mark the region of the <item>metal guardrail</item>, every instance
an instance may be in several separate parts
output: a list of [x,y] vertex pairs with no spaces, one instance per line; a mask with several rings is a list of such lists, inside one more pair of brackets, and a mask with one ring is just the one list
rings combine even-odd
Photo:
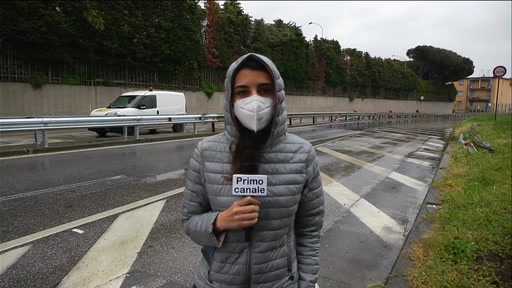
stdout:
[[[48,130],[63,129],[91,128],[106,127],[122,127],[123,131],[123,137],[126,141],[128,134],[128,127],[134,127],[134,137],[139,140],[139,128],[145,126],[175,124],[193,124],[194,133],[198,135],[197,124],[211,123],[212,127],[212,132],[215,132],[215,123],[224,118],[224,114],[187,114],[183,115],[134,116],[76,116],[74,117],[66,116],[11,118],[0,118],[0,132],[25,131],[34,131],[34,137],[36,145],[42,144],[43,147],[48,147]],[[365,120],[368,121],[386,121],[395,119],[432,119],[465,118],[472,114],[468,113],[438,114],[414,113],[369,113],[347,112],[302,112],[298,113],[286,113],[289,120],[289,126],[294,126],[293,120],[299,120],[300,125],[303,118],[312,118],[313,125],[318,124],[319,118],[322,118],[322,123],[356,122]]]
[[[34,136],[36,145],[42,142],[42,147],[48,147],[48,130],[65,129],[91,128],[112,127],[123,127],[123,137],[126,141],[128,134],[128,127],[134,127],[134,137],[139,140],[139,130],[141,126],[150,126],[166,124],[193,124],[194,133],[197,134],[197,124],[212,123],[212,131],[215,132],[215,128],[214,123],[219,121],[218,119],[223,117],[223,115],[215,114],[201,114],[193,115],[190,114],[186,115],[170,115],[148,116],[88,116],[70,117],[12,118],[0,119],[0,132],[25,131],[34,131]],[[40,136],[43,140],[39,141]],[[42,133],[39,137],[39,131]]]

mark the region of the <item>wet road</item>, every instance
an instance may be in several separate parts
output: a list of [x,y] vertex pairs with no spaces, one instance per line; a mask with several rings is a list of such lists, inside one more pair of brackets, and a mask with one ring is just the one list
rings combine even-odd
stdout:
[[[184,170],[199,139],[192,139],[128,146],[13,158],[0,160],[0,263],[0,287],[57,287],[92,287],[109,283],[107,287],[190,287],[192,273],[200,256],[199,248],[183,234],[180,221],[182,188],[184,184]],[[326,213],[322,239],[320,287],[365,287],[371,283],[384,282],[399,252],[435,172],[444,143],[441,139],[446,128],[453,126],[454,121],[433,121],[383,125],[331,125],[291,129],[290,132],[317,144],[317,152],[326,193]]]

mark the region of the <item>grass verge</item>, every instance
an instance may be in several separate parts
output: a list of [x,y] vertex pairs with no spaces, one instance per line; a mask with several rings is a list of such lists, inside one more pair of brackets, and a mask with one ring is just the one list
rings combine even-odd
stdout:
[[[447,166],[444,178],[432,186],[439,190],[442,204],[436,212],[426,216],[432,224],[432,230],[417,243],[412,246],[410,257],[413,264],[407,277],[412,287],[512,287],[512,208],[511,157],[512,142],[511,135],[511,116],[499,116],[495,123],[493,115],[484,115],[470,118],[460,123],[455,127],[450,154],[451,160]],[[494,150],[494,155],[480,148],[476,153],[469,153],[458,141],[458,135],[469,132],[472,127],[476,130],[478,137],[482,140],[491,143]]]

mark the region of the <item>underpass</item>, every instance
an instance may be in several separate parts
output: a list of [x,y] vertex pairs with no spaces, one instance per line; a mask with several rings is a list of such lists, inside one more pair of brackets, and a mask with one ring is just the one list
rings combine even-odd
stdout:
[[[192,152],[200,138],[58,153],[5,158],[0,160],[0,214],[2,218],[0,229],[0,259],[2,263],[0,287],[115,287],[191,287],[192,274],[200,256],[199,247],[185,236],[181,227],[181,194],[184,183],[184,173]],[[320,287],[366,287],[371,284],[385,281],[412,225],[433,177],[442,153],[445,129],[454,125],[454,121],[427,121],[373,125],[369,124],[351,125],[338,124],[290,129],[291,132],[313,143],[316,147],[326,196],[326,216],[322,233]]]

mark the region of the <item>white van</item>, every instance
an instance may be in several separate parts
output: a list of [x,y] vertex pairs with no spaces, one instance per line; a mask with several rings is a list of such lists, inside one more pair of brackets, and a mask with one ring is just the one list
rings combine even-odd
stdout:
[[[93,110],[89,116],[136,116],[155,115],[186,114],[188,109],[184,93],[169,91],[155,91],[151,88],[148,90],[127,92],[115,99],[111,104],[106,107]],[[122,133],[122,127],[111,127],[107,128],[100,127],[96,128],[88,128],[89,131],[94,131],[101,136],[106,136],[108,132],[118,133]],[[182,132],[184,128],[184,124],[173,124],[172,129],[175,132]],[[128,127],[128,135],[134,135],[134,127]],[[154,133],[156,129],[151,128],[149,132]]]

